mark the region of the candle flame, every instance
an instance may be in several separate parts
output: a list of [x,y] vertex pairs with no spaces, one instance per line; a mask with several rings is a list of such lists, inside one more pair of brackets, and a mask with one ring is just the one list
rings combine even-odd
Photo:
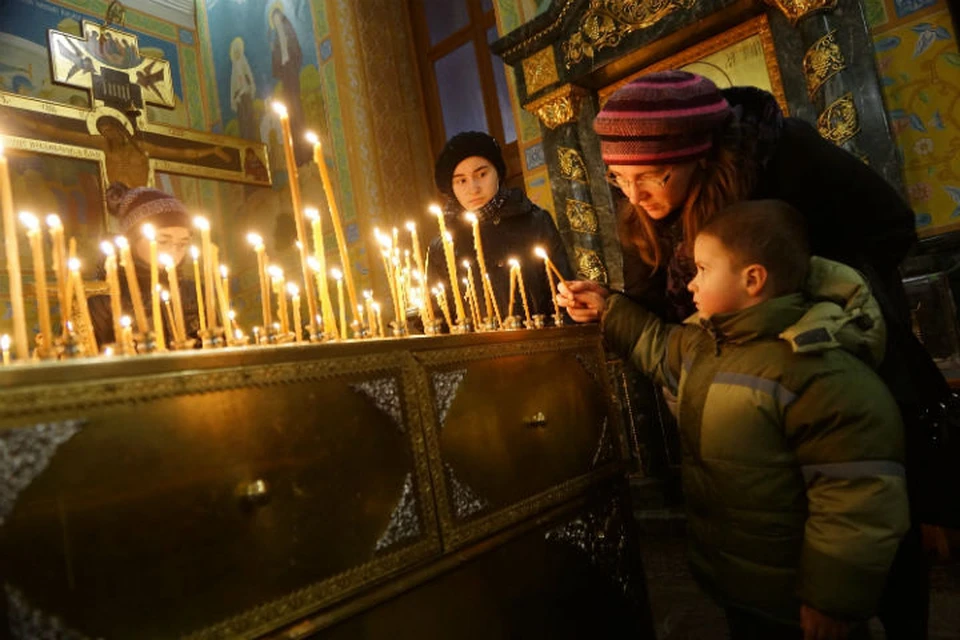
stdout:
[[9,350],[11,343],[11,339],[9,335],[5,334],[0,337],[0,348],[4,351]]
[[231,321],[235,320],[236,316],[236,312],[232,309],[228,311],[228,317]]
[[336,268],[332,268],[330,271],[330,275],[335,279],[337,280],[341,280],[343,278],[343,274],[340,269]]
[[416,231],[416,226],[414,222],[412,221],[407,221],[405,224],[406,229],[411,232],[411,233]]
[[515,268],[519,269],[520,265],[519,261],[515,258],[509,258],[508,263],[511,268]]
[[431,293],[436,296],[437,295],[438,295],[440,291],[437,287],[433,287],[431,290]]
[[546,251],[542,247],[538,246],[534,248],[534,254],[538,257],[547,261],[548,257]]
[[116,255],[113,244],[108,241],[103,241],[100,246],[101,250],[105,255],[110,256]]
[[62,223],[60,217],[56,214],[50,213],[46,218],[46,222],[49,228],[53,229],[62,228]]
[[307,131],[304,135],[305,139],[311,144],[316,145],[320,144],[319,137],[312,131]]
[[156,239],[156,232],[154,227],[151,223],[147,223],[142,226],[142,233],[148,240],[153,241]]
[[167,269],[173,268],[175,265],[173,258],[168,254],[159,254],[158,259],[159,263]]
[[441,208],[437,205],[433,204],[428,207],[428,211],[433,214],[437,216],[442,216],[443,212]]
[[195,261],[199,259],[200,255],[200,251],[198,247],[194,246],[190,246],[190,252],[192,257]]
[[273,101],[271,106],[274,112],[281,118],[288,118],[288,111],[286,106],[282,103],[278,101]]
[[195,216],[193,219],[193,224],[197,229],[204,230],[210,230],[210,225],[209,220],[202,216]]
[[120,319],[120,323],[122,328],[130,328],[132,325],[132,321],[131,317],[127,315],[123,315]]
[[295,283],[291,282],[287,284],[287,290],[289,294],[293,297],[299,296],[299,287]]
[[238,340],[242,340],[243,338],[243,333],[241,329],[237,328],[234,334],[236,339]]
[[114,240],[115,245],[122,250],[128,248],[129,244],[125,236],[117,236]]
[[81,264],[79,259],[75,258],[70,258],[68,261],[68,269],[71,271],[79,271]]
[[39,220],[34,214],[29,212],[24,211],[19,213],[19,218],[21,223],[31,231],[36,231],[39,227]]
[[103,355],[106,357],[110,357],[114,355],[114,351],[113,347],[109,346],[105,346],[104,349]]
[[228,268],[226,265],[221,264],[219,268],[221,278],[227,278],[229,273]]
[[312,256],[307,257],[307,261],[309,268],[316,272],[320,272],[320,265],[318,260]]
[[442,283],[438,283],[437,288],[441,293],[445,291],[445,288],[443,283],[441,282]]
[[169,302],[170,298],[169,292],[165,290],[161,290],[160,293],[161,298],[164,303]]
[[267,267],[267,272],[273,279],[278,280],[283,278],[284,274],[283,269],[276,265],[271,265]]
[[362,294],[365,300],[372,300],[372,291],[368,290],[363,290]]
[[467,211],[464,215],[464,219],[472,225],[476,225],[479,221],[477,216],[472,212]]
[[372,302],[371,305],[375,313],[380,313],[381,308],[379,303],[377,302]]
[[448,242],[452,243],[453,241],[453,237],[451,233],[447,231],[444,235],[445,241]]
[[312,221],[319,220],[320,216],[319,210],[314,207],[307,207],[304,211],[306,217]]
[[247,234],[247,241],[256,248],[260,248],[263,247],[263,238],[258,234],[252,232]]
[[469,260],[465,259],[464,259],[462,263],[465,269],[469,271],[470,269],[471,271],[471,265]]

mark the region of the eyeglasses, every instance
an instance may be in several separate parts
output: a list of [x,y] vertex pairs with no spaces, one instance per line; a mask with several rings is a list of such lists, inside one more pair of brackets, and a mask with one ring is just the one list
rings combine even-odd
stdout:
[[617,187],[626,193],[631,187],[636,187],[641,189],[660,188],[664,188],[672,177],[672,169],[667,169],[663,175],[657,176],[644,175],[633,179],[609,172],[607,175],[607,181],[612,185]]

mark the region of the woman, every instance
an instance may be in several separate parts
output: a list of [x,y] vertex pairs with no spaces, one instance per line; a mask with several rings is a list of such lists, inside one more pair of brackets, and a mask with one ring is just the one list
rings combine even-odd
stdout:
[[[619,212],[619,231],[624,257],[625,293],[674,322],[693,314],[692,295],[685,286],[695,273],[689,241],[708,220],[727,205],[746,199],[771,198],[787,201],[804,214],[813,253],[851,265],[866,275],[883,311],[888,329],[886,356],[879,372],[897,399],[907,427],[908,468],[918,469],[916,454],[925,447],[917,419],[921,409],[947,393],[943,378],[910,330],[908,308],[897,268],[916,239],[913,213],[894,189],[859,159],[820,137],[814,128],[802,120],[784,117],[773,96],[759,89],[743,87],[720,91],[706,78],[677,70],[644,75],[615,92],[594,122],[611,181],[627,198]],[[926,638],[927,590],[919,543],[920,535],[917,526],[905,540],[891,574],[880,614],[890,638]],[[600,320],[608,291],[594,283],[579,281],[561,289],[560,303],[579,322]],[[926,490],[917,486],[918,474],[908,474],[915,522],[925,513],[935,514],[929,521],[942,521],[943,504],[925,503]]]
[[[565,278],[569,278],[572,273],[562,240],[550,214],[530,201],[520,189],[507,188],[501,184],[506,168],[499,145],[494,138],[484,132],[463,132],[449,139],[435,165],[435,182],[444,199],[443,211],[446,226],[454,240],[454,249],[460,280],[464,277],[463,260],[471,261],[477,288],[482,286],[479,279],[471,224],[465,220],[464,212],[471,211],[478,217],[485,263],[501,314],[506,316],[509,305],[509,259],[516,258],[520,263],[531,314],[553,315],[553,293],[548,284],[543,261],[534,255],[534,247],[541,246]],[[450,292],[449,275],[442,245],[438,236],[429,245],[427,262],[428,284],[432,288],[440,281]],[[518,291],[514,301],[514,314],[523,317],[522,303]]]
[[[155,228],[159,254],[169,254],[178,266],[183,261],[192,240],[191,218],[183,204],[174,197],[156,189],[141,187],[128,190],[125,185],[114,183],[108,190],[107,198],[110,212],[118,219],[119,230],[129,243],[134,260],[137,279],[148,323],[152,327],[151,283],[149,263],[150,257],[149,241],[143,234],[143,225],[150,222]],[[116,342],[109,296],[94,296],[88,301],[97,342],[102,345]],[[179,284],[184,313],[184,324],[188,337],[196,338],[199,330],[199,313],[193,280],[180,279]],[[123,314],[134,318],[134,310],[125,272],[120,269],[121,305]],[[173,334],[165,313],[162,311],[165,337],[169,344]],[[159,283],[166,290],[170,290],[165,270],[161,265],[159,272]],[[106,279],[102,262],[96,276],[101,280]]]

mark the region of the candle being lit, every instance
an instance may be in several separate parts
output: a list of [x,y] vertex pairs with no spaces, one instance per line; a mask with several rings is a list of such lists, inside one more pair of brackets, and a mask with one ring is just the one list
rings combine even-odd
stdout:
[[7,270],[9,281],[9,290],[14,329],[13,340],[14,349],[18,358],[25,360],[30,357],[22,283],[19,250],[14,214],[11,183],[9,177],[8,160],[5,154],[2,140],[0,140],[0,213],[2,217]]
[[[119,344],[121,340],[121,328],[120,319],[122,314],[121,299],[121,293],[117,268],[116,254],[113,244],[108,241],[101,242],[101,250],[106,256],[104,265],[110,300],[110,305],[114,331],[114,342]],[[66,270],[66,263],[64,267]]]
[[555,317],[560,318],[560,310],[557,298],[556,288],[553,281],[552,272],[556,272],[560,281],[566,286],[566,282],[559,273],[559,272],[550,260],[545,250],[541,247],[535,247],[534,252],[536,255],[544,260],[546,276],[551,297],[555,313]]
[[265,248],[262,237],[255,233],[247,233],[247,241],[253,246],[257,257],[261,299],[263,325],[265,332],[272,324],[272,314],[271,307],[270,290],[267,278]]
[[142,224],[142,232],[149,242],[150,283],[151,291],[151,310],[157,351],[165,351],[166,347],[161,314],[161,300],[159,294],[159,275],[158,248],[155,228],[151,223]]
[[63,227],[60,217],[56,214],[51,213],[46,218],[51,240],[53,265],[57,284],[57,293],[61,318],[61,326],[65,329],[67,319],[63,315],[66,305],[66,284],[68,277],[67,264],[67,253]]
[[[548,272],[551,271],[555,274],[559,282],[564,284],[565,288],[568,284],[567,282],[549,257],[545,250],[542,247],[538,246],[533,249],[536,256],[544,260]],[[553,290],[553,286],[551,284],[551,291],[555,293]]]
[[[126,236],[117,236],[113,242],[120,249],[120,266],[124,269],[138,330],[143,333],[149,331],[149,327],[139,282],[136,275],[134,259]],[[70,309],[72,302],[72,296],[68,293],[66,318],[70,320]]]
[[287,284],[287,289],[291,297],[291,303],[293,310],[293,328],[296,342],[299,343],[303,341],[303,336],[300,303],[300,296],[299,287],[293,282]]
[[52,328],[49,306],[49,301],[47,297],[46,274],[43,246],[42,230],[39,220],[34,214],[27,212],[20,212],[19,217],[21,222],[27,229],[27,234],[31,247],[37,303],[38,316],[40,328],[40,332],[43,337],[43,346],[40,350],[40,357],[47,357],[52,354],[51,347],[53,343]]

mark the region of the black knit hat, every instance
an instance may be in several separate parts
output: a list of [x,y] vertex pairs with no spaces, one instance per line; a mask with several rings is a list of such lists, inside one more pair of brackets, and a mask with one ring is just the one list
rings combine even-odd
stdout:
[[501,181],[506,176],[506,168],[500,147],[495,138],[484,132],[471,131],[457,134],[447,142],[440,154],[435,166],[435,181],[438,191],[453,198],[452,179],[455,168],[465,159],[476,156],[489,160],[496,170]]
[[137,187],[126,191],[119,200],[116,211],[111,211],[118,219],[120,231],[125,234],[141,223],[149,221],[158,228],[176,226],[189,228],[191,224],[191,217],[182,203],[173,196],[157,189],[142,187]]

